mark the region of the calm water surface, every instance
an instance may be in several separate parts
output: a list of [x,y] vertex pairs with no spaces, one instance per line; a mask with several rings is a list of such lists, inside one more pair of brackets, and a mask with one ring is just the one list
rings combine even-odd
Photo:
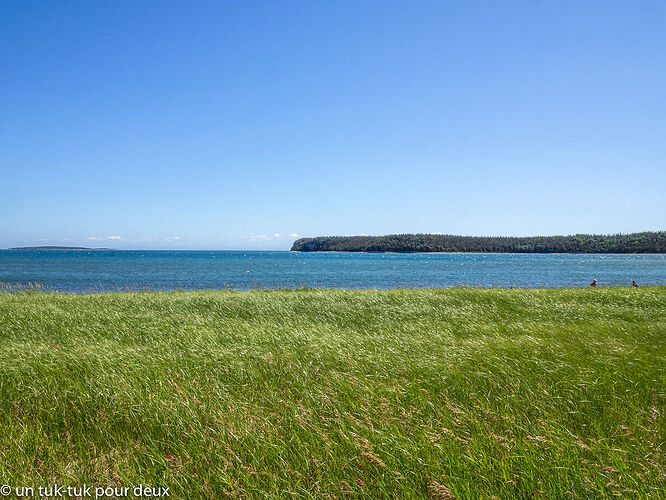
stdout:
[[50,290],[78,293],[136,290],[177,290],[280,288],[305,287],[355,289],[376,289],[474,286],[479,287],[504,287],[551,288],[587,286],[593,278],[599,279],[599,286],[628,286],[633,279],[642,285],[666,285],[666,255],[496,254],[381,254],[309,253],[242,251],[90,251],[0,250],[0,280],[4,286],[37,283]]

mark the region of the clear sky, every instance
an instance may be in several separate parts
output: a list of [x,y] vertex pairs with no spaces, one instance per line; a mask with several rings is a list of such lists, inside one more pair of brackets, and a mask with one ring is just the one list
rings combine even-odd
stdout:
[[0,5],[0,247],[47,244],[102,246],[122,248],[288,249],[296,236],[437,232],[470,235],[521,235],[628,232],[666,229],[666,1],[591,1],[387,1],[51,1],[3,0]]

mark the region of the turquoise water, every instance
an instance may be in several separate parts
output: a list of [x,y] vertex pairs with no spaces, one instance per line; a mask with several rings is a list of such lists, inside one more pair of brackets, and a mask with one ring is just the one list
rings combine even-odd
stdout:
[[177,290],[283,288],[305,287],[355,289],[372,289],[442,287],[512,287],[540,288],[585,287],[595,277],[601,286],[628,286],[634,279],[641,285],[666,285],[666,255],[504,254],[387,254],[307,253],[242,251],[89,251],[1,250],[0,255],[0,282],[14,286],[37,283],[50,290],[78,293],[138,290]]

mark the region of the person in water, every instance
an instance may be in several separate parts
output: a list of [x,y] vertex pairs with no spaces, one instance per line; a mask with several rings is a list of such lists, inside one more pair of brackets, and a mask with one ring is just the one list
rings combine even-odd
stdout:
[[591,287],[597,287],[597,279],[593,279],[593,280],[590,284]]
[[635,280],[633,280],[632,283],[632,287],[639,287],[639,286]]

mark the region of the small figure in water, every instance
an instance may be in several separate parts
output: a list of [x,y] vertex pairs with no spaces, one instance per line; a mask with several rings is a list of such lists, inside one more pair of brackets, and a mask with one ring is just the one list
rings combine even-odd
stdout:
[[593,279],[593,280],[590,284],[591,287],[597,287],[597,279]]
[[635,280],[633,280],[632,283],[632,287],[639,287],[639,286]]

